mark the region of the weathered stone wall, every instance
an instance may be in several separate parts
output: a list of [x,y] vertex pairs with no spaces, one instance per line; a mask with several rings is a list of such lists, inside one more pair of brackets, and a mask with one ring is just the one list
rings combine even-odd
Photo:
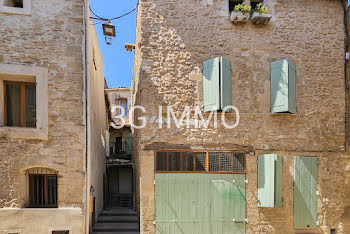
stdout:
[[[93,187],[93,192],[89,191],[95,199],[95,219],[96,221],[98,216],[103,207],[104,201],[103,192],[104,186],[103,186],[106,167],[106,148],[107,142],[106,131],[107,133],[106,116],[107,113],[106,108],[104,86],[105,82],[104,75],[104,66],[102,53],[101,53],[93,20],[89,20],[89,79],[88,83],[89,90],[88,94],[89,124],[89,130],[88,134],[89,138],[88,149],[89,166],[88,171],[88,183],[87,188]],[[90,207],[89,211],[94,209],[90,205],[92,204],[85,204]],[[92,214],[90,212],[90,223],[91,225]]]
[[[0,63],[16,64],[48,68],[48,140],[33,140],[0,136],[0,208],[23,208],[25,204],[25,191],[27,191],[25,169],[33,167],[45,167],[57,170],[59,174],[58,183],[58,208],[71,207],[84,208],[85,186],[85,159],[84,148],[85,144],[84,131],[83,68],[83,1],[69,0],[65,1],[53,0],[32,0],[32,15],[12,15],[0,13]],[[38,217],[40,220],[31,219],[25,220],[18,219],[24,211],[20,210],[16,213],[6,212],[7,225],[12,220],[12,224],[16,224],[17,229],[24,229],[25,226],[42,225],[47,228],[43,219],[48,216]],[[0,220],[0,233],[9,226],[3,225],[4,219]],[[68,210],[65,217],[68,225],[70,214]],[[23,233],[40,233],[36,232],[26,231]],[[4,212],[0,209],[0,215]],[[77,220],[76,216],[71,220]],[[1,89],[0,95],[4,94]],[[80,225],[84,224],[82,219]]]
[[[174,125],[168,130],[165,125],[160,130],[157,123],[149,124],[143,130],[135,130],[135,153],[141,178],[140,204],[141,208],[141,229],[146,233],[154,233],[154,153],[149,144],[162,141],[163,147],[179,146],[194,149],[237,150],[246,147],[247,151],[247,177],[249,181],[247,188],[247,216],[248,220],[247,233],[293,233],[293,180],[293,156],[307,155],[318,156],[320,161],[318,183],[320,194],[318,198],[318,231],[327,233],[333,226],[340,233],[347,233],[344,211],[344,202],[346,195],[346,166],[349,162],[345,146],[346,139],[345,116],[346,112],[345,101],[346,97],[344,67],[345,49],[344,14],[341,2],[324,0],[296,1],[275,0],[267,1],[267,6],[274,17],[267,26],[257,26],[249,22],[243,25],[234,25],[229,21],[228,0],[203,1],[199,0],[179,1],[153,0],[140,0],[138,11],[134,73],[135,77],[135,103],[144,106],[148,112],[142,115],[150,119],[158,116],[158,105],[163,106],[163,117],[165,117],[166,106],[172,106],[179,117],[186,106],[202,106],[202,62],[222,55],[232,62],[232,103],[240,110],[240,123],[238,127],[230,130],[223,127],[204,129],[184,128],[176,129]],[[283,187],[284,207],[271,209],[257,208],[256,158],[261,152],[278,153],[284,158]],[[297,114],[270,114],[270,62],[282,58],[288,58],[297,65]],[[227,114],[228,118],[234,120],[234,114]],[[136,118],[142,114],[137,111]]]

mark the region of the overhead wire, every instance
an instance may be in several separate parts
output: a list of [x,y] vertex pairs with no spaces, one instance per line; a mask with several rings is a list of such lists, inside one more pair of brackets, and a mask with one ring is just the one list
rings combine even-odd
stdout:
[[136,7],[130,11],[122,15],[112,18],[105,18],[100,16],[95,13],[94,12],[91,8],[90,6],[89,6],[91,13],[95,16],[93,17],[89,17],[92,19],[104,21],[109,21],[107,22],[114,20],[116,20],[128,15],[133,12],[138,8]]

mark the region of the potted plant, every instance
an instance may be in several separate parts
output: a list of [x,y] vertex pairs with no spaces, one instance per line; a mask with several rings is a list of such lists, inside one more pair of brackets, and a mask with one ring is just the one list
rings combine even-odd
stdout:
[[254,10],[254,11],[251,17],[252,22],[256,24],[261,24],[266,25],[270,20],[272,16],[271,14],[267,13],[268,12],[268,8],[266,6],[262,6],[262,3],[259,3]]
[[233,23],[245,23],[249,18],[249,13],[251,10],[251,6],[249,5],[247,5],[243,2],[242,4],[238,4],[235,6],[233,11],[231,12],[230,19]]

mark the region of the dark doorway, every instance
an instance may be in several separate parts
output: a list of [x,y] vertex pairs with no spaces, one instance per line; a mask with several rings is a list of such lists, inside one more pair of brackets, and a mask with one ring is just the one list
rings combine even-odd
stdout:
[[108,202],[107,206],[110,207],[122,206],[125,207],[131,207],[133,199],[133,182],[132,167],[126,166],[113,166],[108,168]]
[[123,151],[122,148],[122,137],[116,137],[115,148],[116,153],[119,153]]

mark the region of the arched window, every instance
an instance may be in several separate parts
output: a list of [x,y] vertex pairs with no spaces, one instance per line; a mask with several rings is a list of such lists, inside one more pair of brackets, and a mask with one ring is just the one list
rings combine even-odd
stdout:
[[52,169],[44,168],[33,168],[26,170],[29,180],[29,207],[33,207],[55,208],[57,207],[57,178],[58,172]]

